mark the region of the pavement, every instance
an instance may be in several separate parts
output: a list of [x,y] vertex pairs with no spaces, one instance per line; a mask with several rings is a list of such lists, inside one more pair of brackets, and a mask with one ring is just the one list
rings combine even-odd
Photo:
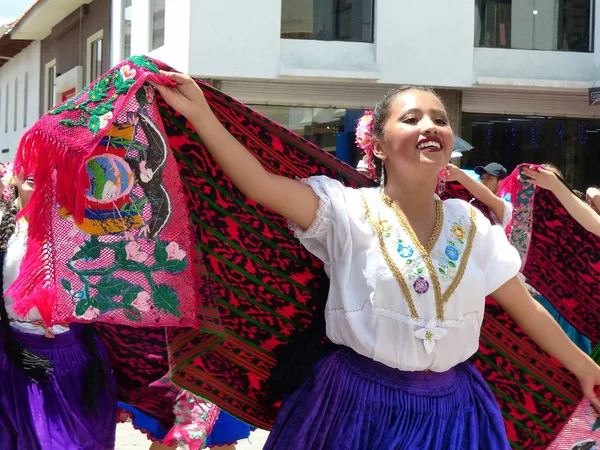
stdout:
[[[149,449],[151,442],[140,432],[134,429],[130,422],[117,425],[117,429],[116,450],[145,450]],[[262,450],[268,436],[268,432],[263,430],[257,430],[251,434],[250,438],[239,442],[235,450]]]

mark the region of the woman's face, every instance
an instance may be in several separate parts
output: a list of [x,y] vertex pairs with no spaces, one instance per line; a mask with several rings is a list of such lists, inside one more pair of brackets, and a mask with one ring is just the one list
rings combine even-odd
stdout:
[[409,90],[398,95],[393,102],[390,115],[384,127],[384,136],[378,148],[384,155],[387,170],[389,174],[396,173],[403,177],[410,177],[441,171],[450,160],[453,146],[453,135],[444,106],[436,96],[428,92],[417,90]]
[[34,181],[32,175],[25,177],[22,171],[16,178],[16,184],[20,201],[23,208],[27,205],[30,199],[32,193],[34,189]]

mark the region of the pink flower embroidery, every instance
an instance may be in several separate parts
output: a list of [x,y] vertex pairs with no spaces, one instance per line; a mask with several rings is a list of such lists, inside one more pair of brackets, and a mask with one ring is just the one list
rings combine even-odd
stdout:
[[144,86],[146,102],[151,103],[154,101],[155,95],[155,91],[153,87],[149,86]]
[[125,240],[130,241],[134,241],[135,239],[133,233],[129,231],[125,231],[124,234],[124,236]]
[[143,291],[137,295],[136,299],[132,302],[132,306],[136,307],[140,312],[145,312],[149,311],[151,307],[150,301],[150,296],[147,292]]
[[184,250],[180,249],[178,244],[175,242],[170,242],[166,248],[167,253],[168,257],[167,259],[170,260],[175,260],[173,259],[182,260],[186,257],[186,253]]
[[125,250],[127,255],[127,259],[130,260],[135,261],[139,263],[144,263],[148,259],[148,255],[140,250],[140,246],[137,242],[132,241],[125,246]]
[[100,121],[100,129],[102,129],[106,127],[112,118],[113,117],[113,113],[110,111],[99,117]]
[[135,78],[136,74],[136,70],[131,68],[129,65],[125,65],[121,66],[120,71],[124,81],[130,79]]
[[79,318],[84,320],[87,321],[92,321],[97,318],[100,314],[100,310],[94,307],[89,307],[87,311],[82,315],[78,316]]

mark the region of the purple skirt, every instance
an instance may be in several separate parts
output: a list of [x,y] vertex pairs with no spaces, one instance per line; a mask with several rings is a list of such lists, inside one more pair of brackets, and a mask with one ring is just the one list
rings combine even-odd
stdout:
[[431,450],[510,450],[502,417],[496,401],[483,378],[470,363],[463,363],[444,373],[426,372],[402,372],[357,354],[348,348],[335,352],[317,365],[313,376],[284,401],[264,450],[362,450],[366,449]]
[[[90,357],[82,341],[81,327],[73,324],[72,331],[58,335],[53,339],[14,330],[18,340],[28,349],[54,362],[54,372],[48,381],[37,383],[26,377],[22,371],[8,362],[2,346],[2,335],[0,335],[0,448],[36,450],[54,449],[77,450],[109,450],[115,447],[116,419],[116,398],[104,387],[98,389],[98,410],[94,413],[87,413],[83,405],[84,377]],[[106,350],[100,340],[96,338],[100,354],[106,361]],[[114,378],[109,379],[114,393]]]

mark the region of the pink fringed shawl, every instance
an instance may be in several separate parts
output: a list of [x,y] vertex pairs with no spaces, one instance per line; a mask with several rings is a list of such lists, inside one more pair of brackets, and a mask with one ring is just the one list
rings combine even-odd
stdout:
[[146,82],[170,83],[160,75],[158,64],[146,57],[135,57],[114,68],[75,97],[48,112],[22,138],[15,163],[16,171],[35,175],[36,189],[23,213],[30,218],[28,246],[18,279],[10,288],[9,294],[15,299],[14,312],[24,317],[36,307],[47,324],[76,321],[101,321],[132,326],[194,326],[196,322],[193,238],[177,165],[169,148],[155,100],[154,88]]

